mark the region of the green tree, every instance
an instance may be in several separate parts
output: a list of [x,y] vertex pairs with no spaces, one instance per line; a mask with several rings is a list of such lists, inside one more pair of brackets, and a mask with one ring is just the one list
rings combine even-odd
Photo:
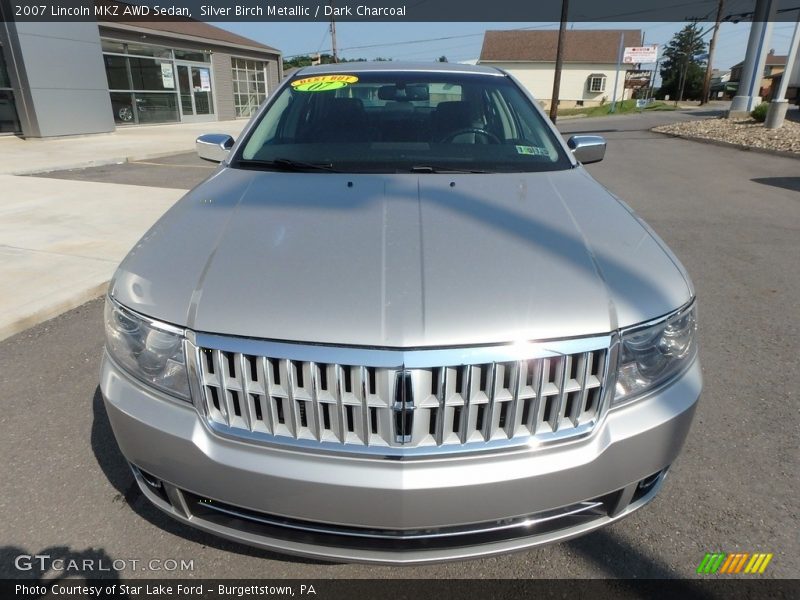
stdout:
[[[289,59],[284,59],[283,64],[284,70],[295,67],[303,67],[312,65],[316,58],[315,56],[302,55],[300,56],[295,56]],[[320,64],[326,64],[333,63],[333,56],[330,54],[324,53],[319,55],[320,60]]]
[[[303,67],[312,65],[316,58],[315,56],[302,55],[283,60],[283,68],[286,70],[295,67]],[[332,54],[325,53],[319,54],[319,64],[330,64],[334,63]],[[339,63],[356,62],[364,62],[368,60],[365,58],[358,58],[350,59],[339,57]],[[391,58],[376,57],[371,60],[375,61],[391,61]]]
[[669,95],[671,99],[683,100],[688,99],[701,99],[706,61],[696,57],[706,52],[706,44],[700,36],[701,30],[695,22],[686,26],[675,34],[664,50],[660,71],[662,82],[658,97]]

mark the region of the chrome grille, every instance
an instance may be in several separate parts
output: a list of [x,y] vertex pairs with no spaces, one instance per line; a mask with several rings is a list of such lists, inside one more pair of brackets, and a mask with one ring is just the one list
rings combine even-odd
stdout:
[[[215,336],[197,336],[204,338],[191,346],[200,408],[214,429],[228,435],[275,443],[299,443],[358,451],[366,447],[389,449],[479,449],[498,443],[517,444],[568,438],[588,433],[601,416],[609,342],[603,337],[603,346],[572,353],[554,353],[550,345],[536,358],[474,362],[470,360],[446,366],[408,366],[406,352],[374,351],[377,360],[369,364],[372,351],[347,349],[337,362],[306,359],[308,354],[337,359],[335,347],[300,346],[301,352],[293,351],[295,345],[250,342],[243,348],[232,339]],[[435,362],[445,351],[418,351],[411,363]],[[363,364],[347,364],[347,359],[359,358]],[[475,358],[472,351],[465,351],[462,358]],[[490,353],[481,348],[480,358]]]

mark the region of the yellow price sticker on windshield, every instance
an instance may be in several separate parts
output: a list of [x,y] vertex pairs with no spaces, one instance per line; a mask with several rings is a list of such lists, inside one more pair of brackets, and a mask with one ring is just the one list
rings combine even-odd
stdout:
[[298,79],[290,84],[296,91],[311,92],[317,92],[334,90],[341,88],[358,81],[358,77],[351,75],[324,75]]

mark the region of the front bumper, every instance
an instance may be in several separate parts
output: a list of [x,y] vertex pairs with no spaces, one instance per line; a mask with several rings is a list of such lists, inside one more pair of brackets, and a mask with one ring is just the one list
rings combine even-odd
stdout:
[[702,385],[698,360],[676,382],[635,403],[611,410],[589,437],[535,449],[520,448],[496,452],[402,460],[315,453],[253,444],[223,438],[211,432],[192,405],[171,399],[129,378],[106,354],[102,365],[101,388],[112,427],[123,454],[132,465],[140,488],[153,503],[181,521],[222,536],[277,551],[331,560],[407,564],[470,558],[518,550],[583,534],[626,516],[652,499],[686,439]]

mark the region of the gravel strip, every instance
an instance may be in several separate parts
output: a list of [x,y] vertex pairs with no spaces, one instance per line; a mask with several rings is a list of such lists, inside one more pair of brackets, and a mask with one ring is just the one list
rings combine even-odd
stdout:
[[795,153],[800,157],[800,123],[788,120],[778,129],[766,129],[762,124],[749,117],[745,119],[732,119],[720,118],[689,121],[656,127],[651,131],[689,138],[696,138],[728,143],[750,149],[756,149]]

